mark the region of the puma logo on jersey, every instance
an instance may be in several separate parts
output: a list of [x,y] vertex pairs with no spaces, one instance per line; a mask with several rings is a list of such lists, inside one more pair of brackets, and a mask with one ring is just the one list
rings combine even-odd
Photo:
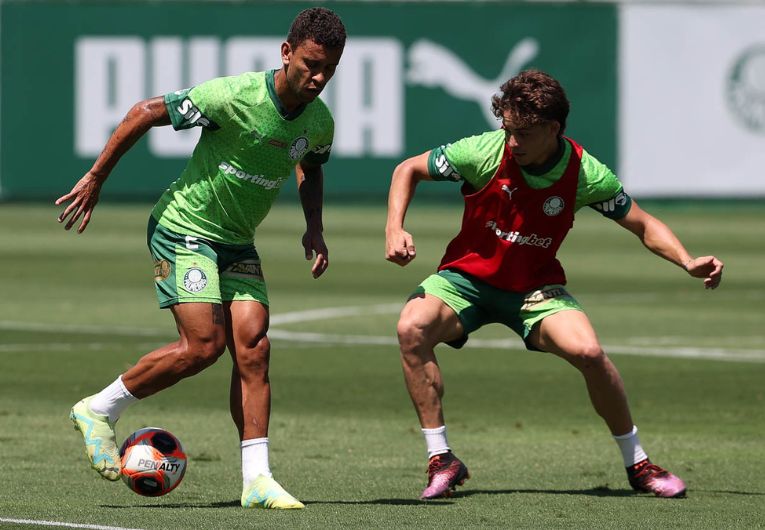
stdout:
[[515,187],[511,190],[507,185],[503,184],[501,187],[501,190],[506,193],[507,193],[509,200],[512,200],[512,193],[518,189],[519,188]]
[[539,46],[536,39],[526,38],[516,44],[510,52],[500,73],[493,79],[485,79],[477,74],[459,57],[449,49],[427,39],[418,39],[409,49],[408,57],[410,66],[407,72],[407,82],[431,88],[439,87],[455,98],[474,101],[479,105],[487,122],[493,126],[496,126],[496,118],[487,102],[501,84],[517,74],[538,55]]

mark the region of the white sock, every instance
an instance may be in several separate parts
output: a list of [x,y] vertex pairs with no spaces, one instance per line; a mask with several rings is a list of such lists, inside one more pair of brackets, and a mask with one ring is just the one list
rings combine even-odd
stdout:
[[122,375],[115,380],[115,381],[93,397],[90,403],[90,409],[95,414],[108,416],[110,423],[116,422],[127,407],[137,401],[138,399],[127,390],[122,381]]
[[618,445],[623,457],[625,467],[629,467],[647,458],[647,456],[641,445],[637,434],[638,430],[636,426],[633,425],[632,431],[623,435],[613,436],[614,439]]
[[243,483],[245,486],[254,480],[257,476],[262,474],[267,477],[272,477],[269,465],[269,451],[268,447],[269,441],[267,437],[254,439],[244,440],[241,443],[241,454]]
[[450,448],[447,441],[446,426],[444,425],[440,427],[432,429],[421,429],[426,441],[428,454],[428,458],[431,458],[436,455],[448,452]]

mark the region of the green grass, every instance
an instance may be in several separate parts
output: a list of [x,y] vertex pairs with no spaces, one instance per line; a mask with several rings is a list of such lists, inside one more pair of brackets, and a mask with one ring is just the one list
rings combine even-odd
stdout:
[[[285,527],[744,528],[764,527],[765,485],[765,315],[762,273],[765,269],[765,208],[647,207],[671,225],[693,254],[715,253],[727,263],[720,289],[711,291],[646,251],[632,235],[594,214],[583,212],[561,252],[572,292],[581,300],[624,378],[643,443],[654,460],[682,476],[690,486],[687,500],[663,500],[629,492],[616,445],[589,405],[581,378],[574,369],[550,355],[527,352],[506,329],[492,325],[474,335],[474,342],[509,339],[506,347],[440,348],[438,352],[447,388],[445,407],[451,445],[470,467],[472,477],[453,499],[424,503],[415,500],[425,483],[425,447],[403,383],[396,346],[299,342],[289,332],[363,336],[394,341],[396,310],[375,314],[370,308],[382,304],[400,305],[418,282],[431,272],[459,224],[459,208],[415,204],[407,219],[418,246],[418,259],[403,270],[383,260],[385,210],[377,206],[327,206],[325,215],[331,265],[324,278],[312,280],[299,243],[304,221],[295,203],[276,207],[256,236],[268,282],[273,316],[310,309],[360,307],[358,314],[274,325],[272,364],[273,410],[270,436],[272,470],[283,485],[308,505],[302,512],[245,511],[238,507],[241,483],[237,435],[228,414],[227,396],[230,359],[223,358],[209,370],[131,408],[118,423],[119,437],[148,424],[166,427],[184,441],[190,463],[182,486],[164,498],[140,498],[121,484],[106,483],[87,467],[80,440],[66,417],[73,402],[102,388],[146,351],[173,339],[172,317],[155,306],[151,264],[144,242],[149,205],[101,205],[85,234],[66,233],[55,221],[57,210],[43,206],[2,204],[0,210],[0,468],[0,519],[23,519],[150,529]],[[683,353],[718,354],[723,360],[680,357]]]

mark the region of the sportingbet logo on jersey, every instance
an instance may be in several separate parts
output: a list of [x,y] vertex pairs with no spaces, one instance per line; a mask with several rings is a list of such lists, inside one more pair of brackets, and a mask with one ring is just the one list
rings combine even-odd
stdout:
[[493,231],[498,238],[512,243],[518,245],[526,245],[547,248],[552,244],[552,238],[548,237],[541,237],[534,233],[526,236],[517,231],[511,231],[507,232],[500,229],[495,221],[487,221],[485,227]]
[[285,178],[279,178],[275,180],[266,179],[263,175],[253,175],[235,167],[231,164],[226,162],[221,162],[218,167],[226,175],[231,175],[235,176],[239,179],[251,182],[269,190],[271,189],[280,188],[281,186],[286,180]]

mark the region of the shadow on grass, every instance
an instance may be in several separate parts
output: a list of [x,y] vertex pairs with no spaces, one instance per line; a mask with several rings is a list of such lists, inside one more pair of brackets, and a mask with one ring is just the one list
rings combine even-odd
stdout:
[[692,492],[696,492],[718,494],[734,495],[753,496],[765,496],[765,492],[752,492],[742,491],[720,490],[711,490],[693,489]]
[[[313,505],[397,505],[401,506],[410,505],[434,505],[432,506],[453,504],[453,502],[447,499],[442,499],[431,501],[424,501],[417,499],[376,499],[374,500],[346,501],[342,500],[317,500],[313,501],[307,500],[302,501],[306,506]],[[197,503],[191,502],[185,503],[153,504],[119,505],[101,505],[102,508],[119,509],[134,509],[138,508],[155,509],[202,508],[234,508],[241,509],[240,501],[225,501],[205,503]]]
[[241,509],[241,504],[239,500],[234,501],[204,502],[169,503],[155,504],[110,505],[99,505],[103,508],[120,509],[134,509],[138,508],[157,509],[201,508],[237,508]]
[[[453,493],[451,497],[426,501],[415,499],[382,499],[351,501],[341,500],[304,500],[304,505],[378,505],[411,506],[425,505],[434,507],[452,505],[456,499],[478,495],[546,494],[551,495],[575,495],[597,497],[625,497],[640,496],[653,499],[653,495],[639,494],[629,489],[612,489],[604,486],[595,488],[558,490],[554,489],[516,489],[494,490],[464,490]],[[203,503],[180,503],[158,504],[122,505],[101,505],[102,508],[123,509],[145,508],[151,509],[206,508],[232,508],[241,509],[240,500]],[[695,489],[691,492],[715,494],[754,496],[765,496],[765,492],[755,492],[720,490],[705,490]]]
[[[578,495],[598,497],[630,497],[635,496],[639,497],[654,498],[653,494],[635,492],[631,489],[612,489],[606,486],[577,490],[529,489],[485,490],[470,490],[458,491],[453,494],[453,498],[466,497],[477,495],[494,495],[523,493],[540,494],[565,495]],[[695,488],[690,490],[691,497],[695,493],[738,495],[747,496],[765,496],[763,492],[734,491],[728,490],[704,490]]]
[[430,505],[434,506],[441,505],[450,505],[455,503],[448,499],[441,499],[429,501],[426,501],[418,499],[374,499],[376,500],[356,501],[330,500],[314,501],[305,501],[306,505],[312,504],[323,505],[323,504],[330,505],[390,505],[405,506],[409,505],[413,506],[422,505]]
[[[505,495],[529,493],[559,495],[578,495],[602,497],[625,497],[635,495],[634,491],[625,489],[613,490],[607,487],[576,490],[513,489],[501,490],[466,490],[455,492],[448,498],[434,499],[427,501],[413,498],[401,499],[394,498],[366,500],[302,500],[306,506],[313,505],[378,505],[411,506],[425,505],[432,506],[446,506],[454,504],[454,500],[475,495]],[[130,508],[165,509],[188,508],[240,508],[240,501],[221,501],[207,503],[199,502],[159,504],[115,505],[100,505],[104,508],[121,509]]]
[[631,489],[612,489],[605,486],[592,488],[582,489],[515,489],[493,490],[468,490],[458,491],[453,494],[453,498],[467,497],[475,495],[497,495],[520,494],[538,494],[561,495],[575,495],[599,497],[629,497],[637,494]]

